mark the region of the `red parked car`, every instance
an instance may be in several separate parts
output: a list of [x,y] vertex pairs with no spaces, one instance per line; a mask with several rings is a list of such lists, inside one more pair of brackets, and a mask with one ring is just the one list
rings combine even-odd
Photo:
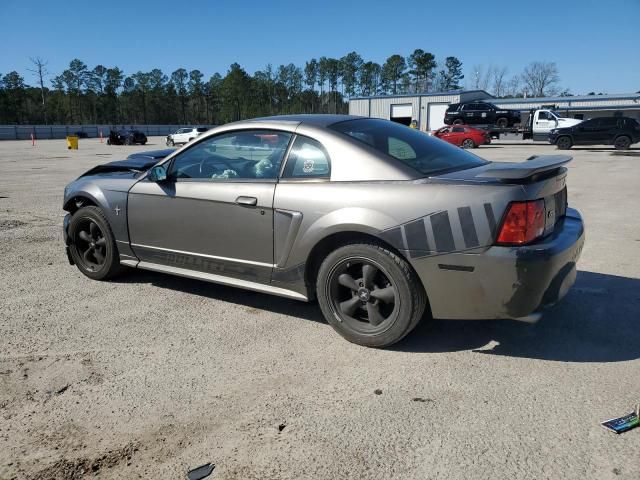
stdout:
[[465,125],[454,125],[452,126],[445,126],[434,132],[434,136],[453,144],[465,148],[475,148],[480,145],[491,144],[491,138],[488,132]]

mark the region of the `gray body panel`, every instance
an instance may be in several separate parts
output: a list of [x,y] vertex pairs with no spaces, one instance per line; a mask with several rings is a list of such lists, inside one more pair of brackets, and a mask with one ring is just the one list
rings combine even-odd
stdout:
[[[537,158],[520,164],[490,164],[428,178],[365,144],[326,128],[330,124],[359,117],[316,115],[256,119],[214,128],[160,162],[166,165],[182,151],[220,133],[240,129],[275,129],[309,137],[322,143],[331,160],[331,178],[323,180],[221,181],[151,182],[145,175],[117,174],[82,177],[65,190],[65,209],[74,198],[85,197],[104,209],[117,240],[121,259],[127,265],[182,275],[300,299],[311,298],[315,292],[306,271],[314,248],[322,241],[336,234],[352,233],[373,236],[393,248],[411,264],[425,288],[433,315],[442,318],[521,318],[560,298],[571,278],[584,238],[579,213],[559,222],[550,216],[547,220],[545,240],[530,247],[503,247],[493,246],[503,214],[510,202],[543,198],[548,209],[553,210],[559,192],[565,187],[566,171],[562,166],[570,157]],[[255,197],[256,206],[236,204],[238,197]],[[534,269],[530,263],[542,269],[534,278],[525,273]],[[566,286],[549,294],[556,281]],[[554,174],[537,180],[530,178],[550,171]],[[122,209],[117,216],[114,209],[117,204]]]

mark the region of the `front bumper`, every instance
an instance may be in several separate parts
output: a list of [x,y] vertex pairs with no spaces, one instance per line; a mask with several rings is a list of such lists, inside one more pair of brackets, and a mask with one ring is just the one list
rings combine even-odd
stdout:
[[70,252],[70,239],[68,231],[69,224],[71,219],[71,214],[67,213],[63,220],[63,236],[65,247],[65,252],[69,261],[70,265],[74,265],[74,262]]
[[414,265],[426,288],[433,316],[445,319],[492,319],[505,318],[532,322],[538,319],[543,309],[559,301],[574,283],[576,276],[576,265],[584,244],[584,230],[581,216],[575,209],[568,209],[566,216],[557,223],[553,234],[534,244],[518,247],[492,246],[479,253],[455,253],[418,260]]

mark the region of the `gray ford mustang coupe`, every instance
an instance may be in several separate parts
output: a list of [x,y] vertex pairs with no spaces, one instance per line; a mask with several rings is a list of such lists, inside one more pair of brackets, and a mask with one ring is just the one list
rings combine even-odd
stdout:
[[87,278],[106,280],[131,267],[179,275],[305,301],[316,298],[326,319],[345,339],[365,346],[382,347],[394,344],[410,332],[425,314],[444,319],[512,319],[535,323],[544,308],[560,300],[576,279],[576,264],[584,242],[583,223],[578,211],[567,208],[567,156],[540,156],[516,163],[493,163],[413,129],[384,120],[341,115],[300,115],[254,119],[217,127],[162,159],[130,159],[96,167],[65,187],[64,199],[64,236],[69,259]]

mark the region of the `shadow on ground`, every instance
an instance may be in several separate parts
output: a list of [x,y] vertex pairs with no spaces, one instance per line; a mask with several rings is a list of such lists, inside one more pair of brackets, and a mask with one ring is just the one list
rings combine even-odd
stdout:
[[[403,351],[416,352],[443,352],[471,350],[484,354],[498,355],[570,362],[613,362],[640,359],[640,280],[617,276],[580,271],[575,284],[566,297],[557,305],[549,310],[537,324],[529,325],[507,320],[481,321],[441,321],[423,322],[410,336],[393,348]],[[482,349],[492,341],[497,343],[493,348]]]
[[[640,359],[640,279],[580,271],[575,285],[560,303],[548,311],[537,324],[532,325],[506,320],[479,321],[475,320],[424,320],[406,339],[388,349],[405,352],[440,353],[471,350],[477,353],[569,362],[614,362]],[[148,283],[160,287],[300,318],[320,322],[325,322],[317,303],[305,303],[250,291],[151,272],[138,271],[120,280],[127,283]],[[484,349],[490,343],[494,344],[493,348]],[[334,334],[327,329],[327,335]]]

